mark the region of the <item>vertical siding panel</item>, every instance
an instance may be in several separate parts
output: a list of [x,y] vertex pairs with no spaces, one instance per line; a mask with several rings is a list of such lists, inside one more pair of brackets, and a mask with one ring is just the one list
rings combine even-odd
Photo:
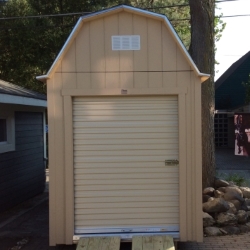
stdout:
[[77,73],[76,78],[77,84],[77,88],[80,89],[90,89],[91,87],[90,75],[92,74],[88,73]]
[[186,194],[188,198],[186,204],[186,213],[187,217],[186,222],[187,220],[186,228],[187,236],[187,240],[191,240],[192,238],[192,216],[191,218],[192,210],[192,193],[191,184],[193,180],[192,177],[192,168],[193,160],[192,162],[193,145],[192,134],[193,126],[191,105],[193,101],[192,88],[187,81],[188,91],[188,92],[186,96],[186,124],[187,142],[187,146],[186,144],[187,150],[187,159],[186,163],[187,165],[186,184],[187,182],[186,189]]
[[177,77],[178,87],[183,88],[187,88],[185,87],[189,86],[190,78],[190,72],[185,72],[185,71],[183,72],[178,72]]
[[162,71],[162,48],[161,29],[161,23],[162,22],[151,19],[148,19],[148,70],[151,71]]
[[92,73],[90,74],[91,76],[91,88],[96,89],[104,89],[105,87],[105,80],[106,74],[104,73]]
[[[133,15],[128,13],[122,12],[123,13],[119,13],[119,35],[133,35]],[[133,51],[120,51],[120,71],[133,71]]]
[[177,67],[177,61],[176,54],[177,46],[175,42],[169,32],[165,24],[162,24],[162,44],[163,52],[162,50],[163,58],[163,71],[176,71]]
[[62,61],[62,72],[75,72],[76,70],[76,60],[75,53],[76,55],[75,47],[76,49],[75,44],[75,40],[74,40],[69,48],[69,49],[65,55]]
[[177,71],[186,70],[191,70],[190,66],[187,61],[183,54],[182,53],[180,49],[177,49]]
[[57,73],[62,72],[62,63],[60,60],[60,63],[59,61],[55,72]]
[[54,119],[54,124],[55,128],[54,133],[55,160],[56,174],[56,180],[55,184],[56,194],[55,200],[56,204],[56,226],[57,232],[56,236],[57,238],[57,244],[65,244],[65,201],[64,192],[65,188],[64,167],[64,128],[63,103],[63,99],[61,95],[62,83],[62,79],[61,74],[56,73],[54,76],[54,115],[53,113]]
[[91,72],[104,72],[105,70],[105,54],[104,50],[105,46],[104,35],[104,23],[103,19],[99,19],[90,22],[90,56],[91,56],[90,60],[91,68]]
[[177,76],[176,72],[163,72],[163,87],[176,87],[177,85]]
[[107,17],[104,19],[105,31],[105,52],[106,68],[106,72],[113,71],[111,72],[118,71],[119,71],[120,66],[119,65],[119,51],[113,51],[112,48],[112,36],[114,35],[118,35],[118,15],[115,15]]
[[201,242],[203,241],[203,227],[202,210],[200,209],[202,206],[202,196],[200,190],[202,190],[202,137],[201,110],[201,85],[200,81],[196,78],[195,78],[194,74],[195,73],[191,74],[191,81],[193,85],[194,83],[195,88],[194,109],[195,107],[194,114],[194,118],[195,122],[194,126],[195,136],[195,163],[194,180],[195,178],[194,186],[194,190],[195,200],[194,205],[195,207],[194,211],[195,215],[194,217],[196,221],[195,222],[195,230],[196,228],[195,240]]
[[138,51],[134,51],[134,71],[147,71],[148,69],[148,52],[147,47],[148,49],[147,38],[147,18],[134,15],[133,18],[134,35],[140,35],[140,43],[141,49]]
[[120,86],[120,77],[119,73],[106,73],[106,88],[119,88]]
[[179,204],[180,212],[179,210],[180,230],[180,235],[181,241],[186,241],[187,239],[187,209],[186,211],[187,205],[187,177],[186,179],[187,173],[187,153],[186,151],[187,143],[186,139],[188,132],[186,128],[186,95],[181,93],[178,97],[178,107],[179,129]]
[[66,185],[65,194],[65,225],[68,225],[64,228],[66,229],[65,233],[66,237],[65,242],[67,244],[72,244],[72,240],[74,233],[74,190],[73,161],[73,133],[72,106],[72,98],[69,96],[65,96],[64,99],[64,125],[65,141],[68,142],[64,144],[65,166],[65,176],[67,176],[67,178],[65,178],[65,187]]
[[162,72],[149,72],[148,75],[148,86],[152,88],[158,88],[162,87],[163,83],[162,82]]
[[128,89],[129,88],[133,88],[134,82],[134,74],[133,72],[129,72],[123,73],[121,71],[120,76],[120,88]]
[[84,23],[81,29],[76,38],[76,71],[79,72],[90,72],[90,42],[89,31],[90,33],[89,23]]
[[148,75],[147,73],[135,72],[134,75],[134,88],[147,88],[148,86]]
[[57,243],[56,230],[57,232],[56,215],[57,214],[56,207],[56,173],[57,175],[56,166],[56,162],[55,158],[56,156],[55,151],[56,147],[55,142],[56,142],[55,133],[55,124],[54,119],[55,113],[54,106],[55,108],[54,91],[54,78],[47,80],[47,97],[48,117],[48,121],[49,133],[48,140],[49,146],[50,144],[48,155],[49,153],[49,168],[50,174],[49,179],[50,177],[49,192],[49,232],[50,238],[49,236],[50,245],[54,247]]
[[63,73],[61,74],[62,76],[62,81],[63,89],[68,89],[66,88],[71,89],[76,88],[77,85],[76,80],[76,73]]

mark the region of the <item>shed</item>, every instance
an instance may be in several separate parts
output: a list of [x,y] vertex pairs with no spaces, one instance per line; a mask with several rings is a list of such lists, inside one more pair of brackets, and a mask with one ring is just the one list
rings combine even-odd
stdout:
[[0,212],[8,209],[44,191],[45,185],[45,174],[44,157],[46,153],[44,140],[45,140],[44,128],[45,120],[45,113],[47,106],[46,96],[7,82],[0,80],[0,172]]
[[70,244],[81,236],[119,235],[124,240],[129,240],[133,235],[144,234],[167,234],[184,241],[188,240],[203,241],[202,224],[202,196],[201,117],[201,83],[209,77],[198,70],[167,18],[162,15],[128,6],[121,5],[85,16],[80,18],[62,49],[46,75],[38,76],[37,79],[47,82],[49,135],[50,181],[50,245],[63,244]]

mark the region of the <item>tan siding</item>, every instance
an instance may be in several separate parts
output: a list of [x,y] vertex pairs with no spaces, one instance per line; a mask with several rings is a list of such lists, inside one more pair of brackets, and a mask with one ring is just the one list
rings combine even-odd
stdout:
[[81,29],[81,30],[76,38],[76,71],[79,72],[90,72],[90,37],[89,35],[90,31],[90,27],[89,23],[85,23]]
[[69,88],[67,89],[73,89],[71,88],[75,89],[77,86],[77,84],[76,73],[63,73],[61,74],[62,76],[62,80],[63,88],[65,89]]
[[146,73],[139,72],[135,72],[134,75],[134,87],[139,89],[140,88],[147,88],[148,86],[148,73],[144,72]]
[[151,88],[158,88],[162,87],[162,72],[149,72],[148,75],[148,86]]
[[177,73],[175,72],[163,72],[163,87],[166,88],[173,87],[177,87]]
[[119,88],[120,86],[120,74],[118,73],[106,73],[106,88]]
[[91,74],[89,73],[77,73],[76,76],[77,85],[77,89],[90,89],[91,87]]
[[177,60],[176,56],[177,52],[177,46],[169,32],[169,31],[163,23],[162,25],[162,46],[163,52],[162,50],[163,64],[163,71],[176,71]]
[[[123,13],[119,13],[119,35],[132,35],[133,33],[133,15],[128,13],[122,12]],[[120,57],[120,71],[133,71],[133,51],[119,51]]]
[[134,35],[140,35],[140,40],[141,50],[137,51],[134,51],[134,71],[147,71],[148,69],[148,48],[147,35],[148,37],[147,28],[147,18],[134,15],[133,19],[133,23]]
[[190,73],[192,72],[187,71],[189,72],[179,72],[177,75],[177,86],[181,88],[185,87],[187,84],[190,85]]
[[118,23],[119,25],[118,15],[113,15],[115,16],[110,16],[105,18],[104,20],[105,24],[105,54],[106,66],[106,70],[107,72],[112,71],[110,72],[119,71],[120,69],[120,62],[119,51],[112,51],[112,44],[111,42],[112,36],[117,35],[119,34],[119,30]]
[[178,49],[177,50],[177,71],[188,70],[190,71],[191,70],[190,66],[187,61],[184,57],[183,53]]
[[104,89],[105,87],[105,75],[107,74],[103,73],[92,73],[90,74],[91,80],[91,88],[96,89]]
[[62,63],[61,60],[58,64],[55,72],[58,73],[58,72],[62,72]]
[[76,58],[75,54],[76,56],[75,40],[74,40],[71,45],[71,46],[64,57],[62,61],[62,72],[75,72],[76,70]]
[[162,35],[161,27],[161,23],[160,21],[156,21],[152,19],[148,19],[148,70],[151,71],[162,71],[162,44],[161,33]]
[[134,85],[134,73],[132,72],[127,72],[125,73],[121,72],[120,75],[120,88],[123,89],[128,89],[128,88],[132,89]]
[[99,20],[95,20],[90,23],[90,53],[91,57],[90,59],[91,71],[102,72],[106,71],[105,70],[105,55],[104,48],[105,50],[104,30],[104,23],[103,19],[97,19]]
[[[73,115],[74,125],[74,145],[75,203],[75,222],[76,230],[86,230],[92,227],[96,228],[118,226],[118,228],[140,226],[146,227],[179,226],[179,209],[178,166],[165,166],[165,159],[178,159],[178,121],[177,116],[178,110],[176,97],[144,97],[132,98],[127,97],[121,98],[115,97],[111,98],[75,98]],[[160,134],[162,139],[154,138],[155,134]],[[137,199],[137,205],[133,206],[133,199]],[[113,209],[107,207],[114,202]],[[140,198],[143,204],[138,206]],[[99,198],[106,197],[106,202]],[[115,205],[122,202],[124,206]],[[118,197],[122,197],[118,203]],[[114,182],[119,179],[119,183]]]
[[64,129],[63,118],[64,120],[63,111],[63,101],[62,97],[60,93],[62,81],[60,73],[54,73],[54,86],[53,90],[54,92],[53,96],[54,98],[54,108],[53,112],[54,120],[54,146],[53,150],[55,160],[56,172],[56,178],[55,189],[56,195],[55,199],[56,207],[56,222],[57,232],[56,237],[57,244],[63,244],[65,240],[65,221],[61,219],[65,217],[65,204],[64,183],[65,179],[64,170]]

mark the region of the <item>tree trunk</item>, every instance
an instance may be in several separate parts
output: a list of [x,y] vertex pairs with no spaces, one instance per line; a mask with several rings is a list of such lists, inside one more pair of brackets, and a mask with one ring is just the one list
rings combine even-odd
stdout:
[[214,15],[215,5],[214,0],[189,0],[191,20],[191,36],[190,53],[199,70],[203,73],[208,73],[212,75],[206,82],[202,83],[202,162],[202,169],[203,173],[202,175],[203,187],[213,186],[215,174],[215,159],[214,136]]

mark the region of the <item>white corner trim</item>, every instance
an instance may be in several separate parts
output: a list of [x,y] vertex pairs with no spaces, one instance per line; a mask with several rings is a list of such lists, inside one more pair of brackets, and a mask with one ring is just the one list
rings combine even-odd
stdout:
[[47,101],[45,100],[43,100],[32,98],[17,96],[13,95],[3,94],[0,93],[0,103],[15,104],[23,105],[34,106],[43,107],[47,107]]

